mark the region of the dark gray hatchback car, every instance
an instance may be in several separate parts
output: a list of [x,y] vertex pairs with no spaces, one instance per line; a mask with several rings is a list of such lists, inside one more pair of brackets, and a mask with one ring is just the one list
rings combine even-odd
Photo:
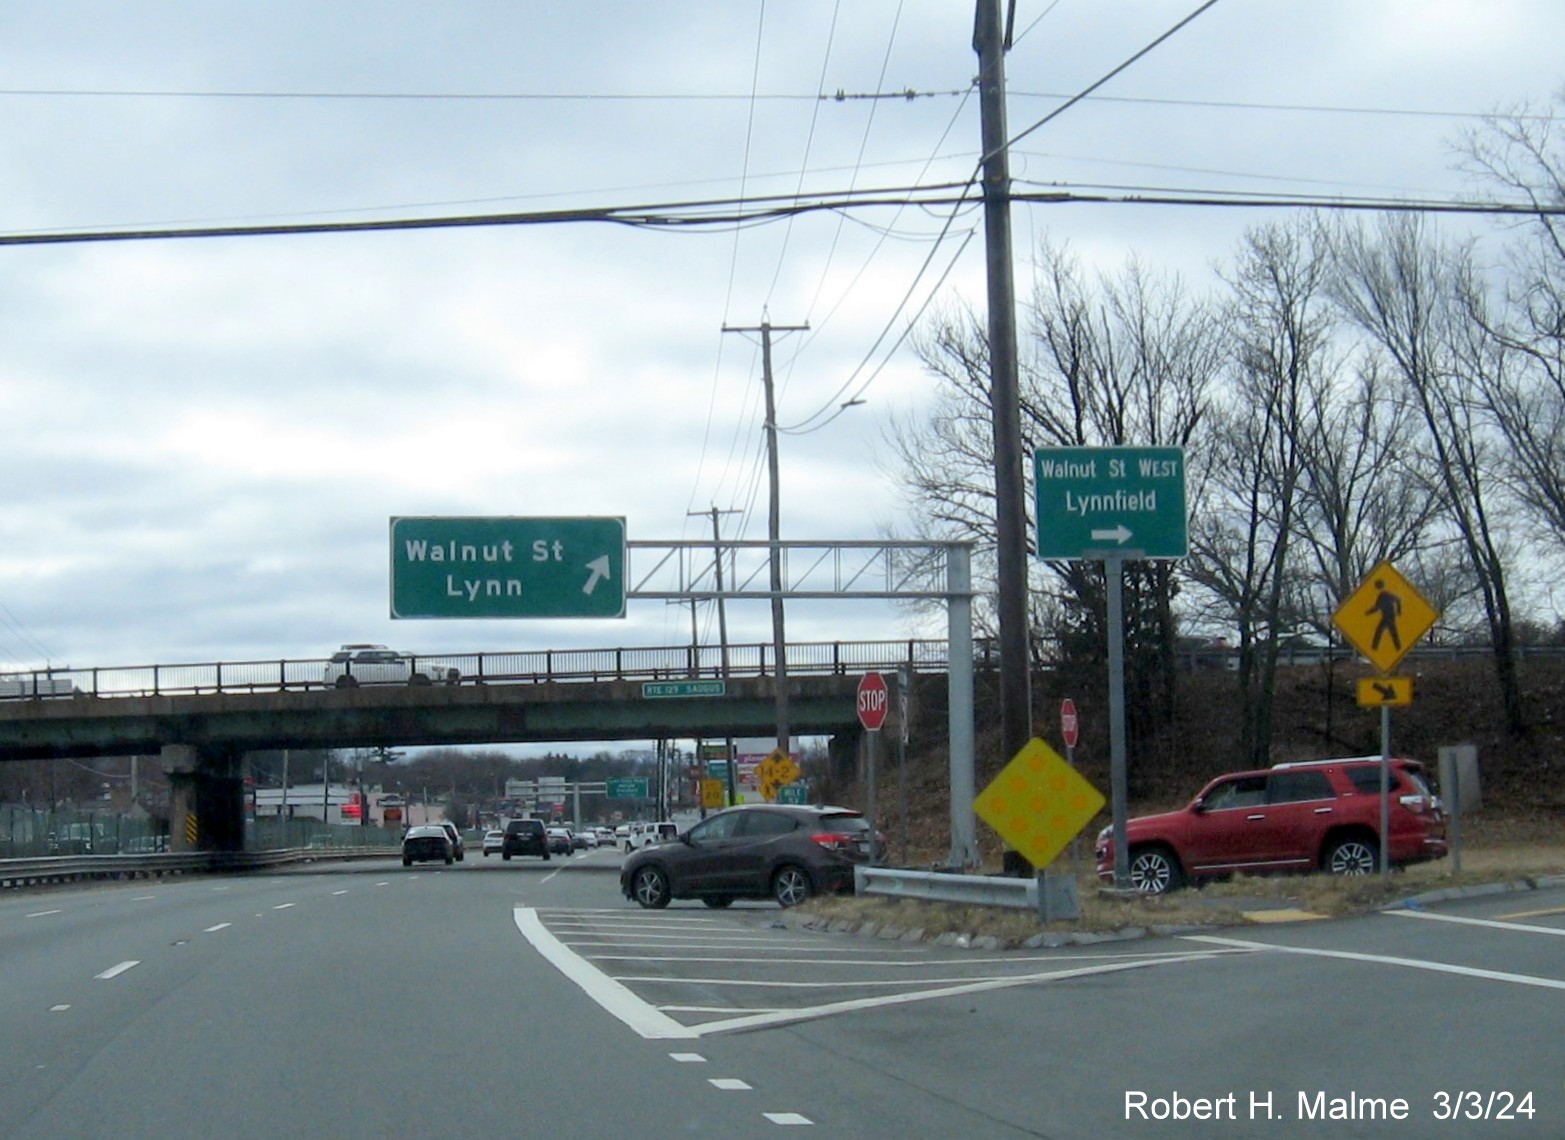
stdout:
[[663,908],[673,899],[699,898],[710,907],[725,907],[738,898],[770,898],[788,908],[815,894],[852,889],[854,866],[870,859],[870,828],[861,813],[840,806],[741,805],[715,813],[668,842],[636,852],[623,861],[620,885],[625,896],[646,908]]

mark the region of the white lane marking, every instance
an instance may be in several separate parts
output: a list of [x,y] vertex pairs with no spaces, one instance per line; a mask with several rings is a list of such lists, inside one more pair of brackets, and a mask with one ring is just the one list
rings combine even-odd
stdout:
[[292,903],[286,903],[282,904],[278,904],[271,909],[275,910],[281,910],[295,907],[298,904]]
[[516,907],[513,912],[515,924],[521,933],[540,954],[602,1007],[643,1037],[649,1039],[693,1038],[699,1035],[643,1001],[628,989],[591,966],[560,942],[543,924],[532,907]]
[[1142,960],[981,981],[929,990],[849,1000],[796,1009],[750,1013],[723,1020],[707,1022],[694,1028],[696,1036],[769,1027],[846,1013],[1046,982],[1065,981],[1079,978],[1146,968],[1158,965],[1216,960],[1221,955],[1192,953],[1156,961]]
[[135,896],[129,901],[154,901],[157,896]]
[[787,1112],[777,1113],[767,1112],[762,1114],[765,1119],[774,1124],[786,1126],[813,1125],[814,1121],[798,1113]]
[[670,1058],[679,1063],[706,1063],[706,1058],[702,1055],[697,1053],[685,1052],[676,1052],[668,1054]]
[[349,892],[345,889],[342,889],[331,892],[335,896],[345,895]]
[[710,1078],[709,1083],[719,1090],[726,1091],[752,1091],[752,1086],[740,1078]]
[[126,960],[96,975],[95,979],[108,980],[113,979],[140,964],[139,960]]
[[25,915],[26,918],[34,918],[48,916],[63,913],[63,909],[54,909],[37,912],[33,912]]
[[389,881],[379,881],[374,884],[374,886],[379,887],[389,886]]
[[233,924],[228,922],[223,922],[203,929],[205,933],[217,932],[229,927]]
[[1559,928],[1505,921],[1474,918],[1407,910],[1382,911],[1387,915],[1469,925],[1492,929],[1499,929],[1565,937],[1565,928]]
[[50,1012],[60,1012],[67,1011],[71,1008],[71,1004],[58,1004],[50,1007]]
[[559,868],[546,875],[544,879],[540,881],[540,885],[547,884],[563,870],[563,868]]
[[1307,948],[1223,938],[1215,936],[1189,935],[1187,940],[1250,950],[1260,950],[1402,967],[1548,989],[1565,990],[1565,980],[1510,973],[1395,956]]

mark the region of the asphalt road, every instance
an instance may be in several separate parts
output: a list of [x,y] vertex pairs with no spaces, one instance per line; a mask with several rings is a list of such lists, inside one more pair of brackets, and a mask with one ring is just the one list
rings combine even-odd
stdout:
[[779,1128],[825,1128],[867,1137],[1557,1137],[1565,1135],[1565,890],[1495,895],[1411,913],[1259,927],[1046,951],[987,953],[791,929],[769,904],[643,912],[619,896],[613,851],[548,862],[478,857],[458,865],[336,864],[251,876],[0,894],[0,1136],[103,1137],[534,1135],[593,1137],[774,1136]]

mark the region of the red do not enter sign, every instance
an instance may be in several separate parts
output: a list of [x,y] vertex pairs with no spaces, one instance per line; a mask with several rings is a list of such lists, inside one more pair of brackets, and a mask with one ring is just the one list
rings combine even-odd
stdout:
[[879,673],[867,673],[860,681],[857,691],[857,714],[861,724],[866,731],[878,731],[886,719],[889,708],[889,692],[884,678]]

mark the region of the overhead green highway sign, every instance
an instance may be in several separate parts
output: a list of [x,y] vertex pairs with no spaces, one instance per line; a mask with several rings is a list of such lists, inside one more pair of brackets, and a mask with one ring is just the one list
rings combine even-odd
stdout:
[[1093,559],[1169,559],[1185,557],[1188,546],[1183,449],[1175,447],[1065,447],[1037,449],[1034,454],[1037,554],[1040,559],[1078,560]]
[[605,786],[607,797],[611,799],[648,799],[649,787],[648,777],[621,777],[607,779]]
[[625,523],[623,518],[393,517],[390,523],[391,618],[482,618],[623,617],[625,612]]

